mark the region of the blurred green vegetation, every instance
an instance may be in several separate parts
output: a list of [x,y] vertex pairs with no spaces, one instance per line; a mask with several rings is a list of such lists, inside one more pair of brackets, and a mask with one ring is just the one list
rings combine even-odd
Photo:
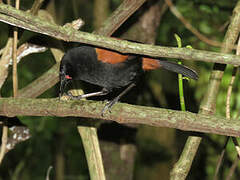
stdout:
[[[81,140],[76,128],[76,118],[36,117],[17,117],[30,128],[32,135],[31,139],[16,146],[16,148],[7,154],[0,168],[0,180],[31,179],[37,180],[44,179],[49,166],[56,166],[58,155],[64,158],[64,179],[89,179],[88,171]],[[222,41],[227,27],[223,27],[230,19],[232,12],[237,0],[220,0],[216,1],[208,0],[179,0],[174,3],[183,16],[197,29],[211,39]],[[141,83],[121,101],[147,106],[152,106],[176,109],[180,109],[178,95],[177,75],[163,70],[156,70],[158,71],[149,72],[141,79]],[[136,173],[135,179],[145,179],[147,173],[154,165],[154,163],[161,161],[174,161],[178,158],[186,139],[189,133],[180,131],[174,132],[174,137],[170,138],[175,149],[168,149],[159,142],[152,141],[148,134],[142,136],[138,135],[133,141],[138,150],[137,158],[134,172]],[[80,17],[85,21],[85,25],[81,30],[90,32],[94,30],[93,25],[93,6],[94,0],[89,1],[83,0],[49,0],[44,3],[42,8],[47,9],[53,16],[58,24],[64,24]],[[164,14],[157,32],[156,44],[160,45],[177,47],[174,35],[175,32],[181,37],[183,46],[190,45],[196,49],[215,51],[219,51],[221,48],[213,47],[201,41],[195,36],[168,10]],[[188,179],[213,179],[215,169],[217,160],[225,140],[223,136],[206,134],[201,145],[189,176]],[[184,81],[185,99],[186,107],[188,111],[197,112],[200,103],[206,91],[212,66],[211,63],[184,61],[183,64],[191,67],[197,71],[200,77],[198,81]],[[55,61],[49,49],[47,52],[30,55],[22,59],[18,66],[19,88],[22,88],[38,77],[50,68],[55,62]],[[231,78],[233,66],[227,66],[222,82],[217,102],[216,111],[217,116],[225,116],[225,110],[226,94]],[[227,175],[230,167],[236,157],[236,152],[232,141],[228,142],[226,157],[224,163],[219,175],[219,179],[224,179]],[[232,117],[239,119],[240,98],[238,80],[238,76],[236,77],[231,100],[231,113]],[[7,40],[11,27],[3,23],[0,23],[0,48],[3,48]],[[9,75],[1,91],[1,95],[4,97],[12,96],[12,84],[11,67]],[[41,97],[49,98],[58,96],[58,84],[44,93]],[[23,33],[21,44],[33,37],[47,38],[38,34],[32,33]],[[21,9],[26,10],[30,8],[33,1],[21,1]],[[112,11],[117,8],[122,1],[118,0],[112,0],[110,6]],[[240,176],[239,165],[232,179],[237,179]],[[64,43],[65,49],[68,49],[77,44],[68,43]],[[144,170],[140,174],[138,171],[142,166]],[[52,170],[51,177],[56,174],[55,170]],[[134,16],[138,16],[142,11],[136,12]],[[152,131],[160,131],[162,128],[157,128]],[[116,140],[124,142],[127,140]],[[139,126],[140,133],[142,126]],[[170,137],[165,137],[166,141]],[[168,167],[168,172],[171,168],[172,167]]]

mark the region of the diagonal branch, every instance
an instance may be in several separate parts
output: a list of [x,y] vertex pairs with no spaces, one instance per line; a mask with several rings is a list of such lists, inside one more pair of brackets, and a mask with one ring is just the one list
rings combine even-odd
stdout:
[[17,96],[22,98],[24,97],[29,98],[37,97],[43,93],[48,89],[49,89],[56,84],[59,80],[59,74],[58,74],[60,63],[57,63],[53,66],[46,72],[38,78],[31,83],[25,87],[19,90],[19,95]]
[[[147,0],[138,0],[134,2],[135,1],[129,0],[124,0],[121,4],[113,13],[102,25],[97,32],[97,34],[106,35],[104,36],[109,36],[113,34],[128,18],[129,17]],[[107,27],[112,26],[111,30]]]
[[225,64],[240,65],[240,57],[233,55],[222,53],[183,48],[175,48],[169,47],[148,45],[144,44],[134,43],[126,41],[122,41],[111,38],[106,37],[85,32],[78,31],[70,27],[62,27],[52,23],[43,20],[28,13],[21,11],[15,9],[9,6],[0,3],[0,21],[12,25],[35,32],[47,35],[59,39],[66,41],[79,42],[99,46],[110,49],[118,51],[124,53],[129,53],[145,55],[156,57],[181,58],[181,59],[202,61],[209,62],[216,62]]
[[184,24],[186,28],[190,31],[198,38],[202,41],[210,45],[214,46],[221,47],[222,43],[215,40],[213,40],[208,37],[207,37],[199,32],[199,31],[190,24],[178,10],[174,5],[171,0],[165,0],[165,1],[169,7],[172,13]]

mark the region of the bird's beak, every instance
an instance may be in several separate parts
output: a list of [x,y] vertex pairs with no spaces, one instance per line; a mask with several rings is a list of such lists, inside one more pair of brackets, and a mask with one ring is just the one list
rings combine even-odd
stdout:
[[64,77],[66,76],[60,76],[60,85],[59,94],[59,98],[61,98],[63,94],[68,81],[69,80]]

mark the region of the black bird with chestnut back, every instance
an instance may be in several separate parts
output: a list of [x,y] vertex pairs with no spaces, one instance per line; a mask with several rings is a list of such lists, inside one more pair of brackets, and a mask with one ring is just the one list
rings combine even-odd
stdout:
[[70,93],[67,94],[73,99],[78,99],[85,98],[93,96],[101,96],[106,95],[117,88],[127,87],[119,95],[112,100],[107,103],[102,111],[102,116],[106,110],[110,110],[113,105],[118,102],[120,98],[130,90],[137,82],[141,76],[145,71],[158,69],[159,68],[163,68],[196,80],[198,79],[197,73],[193,70],[189,68],[179,64],[173,62],[134,55],[127,55],[104,49],[92,47],[93,46],[79,46],[81,47],[74,48],[68,51],[63,57],[61,61],[60,68],[60,91],[59,96],[62,96],[67,83],[73,80],[81,80],[92,84],[97,85],[103,88],[101,91],[75,96]]

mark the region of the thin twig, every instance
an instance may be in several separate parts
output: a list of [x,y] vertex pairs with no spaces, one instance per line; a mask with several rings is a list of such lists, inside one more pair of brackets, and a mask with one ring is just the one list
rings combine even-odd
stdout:
[[[17,50],[18,34],[18,30],[15,26],[14,28],[13,35],[13,46],[12,51],[13,67],[13,96],[16,97],[17,97],[18,89],[18,83],[17,66]],[[21,0],[16,0],[15,3],[15,8],[18,9],[19,9],[20,2],[19,1]]]
[[8,75],[8,70],[9,62],[11,58],[12,54],[12,47],[13,39],[10,37],[9,37],[7,42],[3,50],[3,51],[0,61],[0,70],[1,68],[0,75],[0,88],[1,88],[6,79]]
[[217,180],[218,180],[218,174],[223,161],[226,150],[227,145],[230,137],[228,136],[227,136],[223,147],[220,155],[218,159],[216,168],[214,176],[214,178],[212,179]]
[[[182,111],[186,111],[185,101],[184,97],[183,82],[183,78],[182,74],[178,74],[178,80],[179,90],[180,106]],[[175,38],[177,42],[178,46],[178,48],[182,48],[182,44],[181,39],[177,34],[175,34]],[[180,59],[179,61],[178,59],[178,64],[182,64]]]
[[50,180],[50,173],[53,168],[53,166],[49,166],[48,171],[47,169],[46,180]]
[[[21,60],[23,58],[31,54],[45,52],[47,49],[47,47],[37,45],[29,43],[25,43],[21,45],[17,50],[17,62],[18,64]],[[13,64],[12,63],[12,60],[10,60],[9,65]]]
[[[230,114],[230,103],[232,92],[233,85],[238,71],[238,67],[234,67],[232,74],[231,80],[229,84],[227,93],[226,106],[226,118],[229,119],[230,119],[231,115]],[[239,57],[240,53],[240,37],[238,40],[237,50],[236,51],[236,55],[238,55]]]
[[6,152],[6,148],[8,147],[6,147],[8,139],[8,127],[5,123],[3,126],[2,133],[2,141],[0,153],[0,164],[1,164]]
[[232,176],[233,176],[234,172],[236,169],[238,165],[239,159],[239,157],[237,156],[234,161],[232,165],[226,178],[226,180],[231,180]]
[[233,85],[236,77],[238,67],[234,67],[232,74],[231,80],[229,84],[227,92],[226,107],[226,118],[229,119],[230,119],[231,115],[230,114],[231,109],[230,108],[230,103],[232,92]]
[[190,24],[178,10],[174,5],[171,0],[165,0],[165,1],[169,7],[171,11],[185,26],[185,27],[195,35],[202,41],[210,45],[214,46],[221,47],[221,44],[223,43],[213,40],[212,40],[208,37],[207,37],[199,32],[199,31]]

